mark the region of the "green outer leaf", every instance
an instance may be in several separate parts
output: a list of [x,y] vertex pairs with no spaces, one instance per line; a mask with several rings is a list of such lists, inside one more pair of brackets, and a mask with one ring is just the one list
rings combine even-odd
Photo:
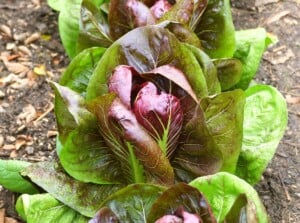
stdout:
[[236,174],[251,184],[255,184],[259,180],[267,165],[272,158],[280,141],[284,134],[287,124],[288,117],[286,101],[280,93],[274,87],[263,85],[256,85],[246,90],[246,100],[244,116],[244,128],[243,126],[244,135],[241,153],[239,159]]
[[168,64],[171,64],[182,71],[185,74],[188,81],[198,98],[205,96],[208,94],[205,78],[198,62],[191,51],[176,39],[176,37],[167,30],[163,28],[163,25],[155,25],[153,26],[147,26],[134,29],[115,42],[105,53],[96,68],[92,76],[87,89],[87,99],[93,99],[103,94],[107,93],[107,82],[114,68],[118,65],[129,65],[134,67],[139,73],[145,73],[150,71],[157,67]]
[[42,194],[32,195],[22,194],[18,199],[16,204],[16,208],[18,212],[24,220],[28,223],[40,223],[41,221],[44,223],[86,223],[88,220],[88,218],[84,217],[74,210],[63,204],[57,200],[49,194]]
[[20,175],[20,171],[21,171],[32,164],[24,161],[12,160],[1,160],[0,158],[0,184],[6,188],[14,192],[21,193],[23,193],[34,194],[39,192],[37,188],[30,181],[26,180]]
[[115,159],[112,152],[106,145],[98,129],[96,117],[85,108],[85,103],[82,97],[68,88],[53,83],[56,96],[55,111],[57,119],[59,134],[59,143],[61,144],[58,154],[62,165],[67,172],[73,177],[83,182],[91,182],[101,184],[110,184],[114,182],[118,182],[123,178],[119,164]]
[[101,203],[101,207],[109,207],[112,211],[118,218],[122,223],[147,223],[146,219],[148,215],[153,204],[166,188],[158,185],[146,184],[134,184],[126,187],[116,192],[109,197]]
[[53,162],[42,162],[33,164],[24,170],[21,174],[28,177],[36,184],[41,187],[55,198],[85,216],[90,217],[94,216],[99,209],[101,202],[107,197],[111,194],[123,187],[122,185],[98,185],[90,183],[85,183],[75,180],[68,175],[59,167],[57,163]]
[[60,85],[65,86],[78,93],[82,95],[83,96],[85,96],[86,89],[90,78],[98,62],[104,53],[106,49],[104,48],[98,47],[94,47],[85,50],[78,54],[71,62],[66,70],[62,76],[60,80]]
[[76,53],[76,46],[78,37],[79,29],[79,25],[80,9],[82,0],[65,0],[63,1],[62,10],[60,11],[59,18],[59,29],[60,37],[62,41],[64,47],[68,55],[71,59],[75,57]]
[[204,110],[206,122],[211,135],[214,139],[219,148],[222,153],[223,157],[223,165],[221,169],[223,171],[227,171],[233,173],[235,172],[236,165],[240,152],[242,144],[243,132],[243,124],[244,112],[245,96],[243,90],[236,90],[228,92],[224,92],[220,94],[213,97],[208,98],[208,97],[202,99],[200,104],[203,110]]
[[243,70],[241,80],[236,84],[234,88],[240,88],[245,90],[249,85],[249,84],[255,75],[259,67],[260,61],[262,57],[264,51],[269,44],[273,43],[274,39],[269,38],[264,28],[257,28],[256,29],[242,30],[236,32],[236,50],[233,56],[238,59],[242,62],[243,66]]
[[201,66],[203,73],[205,77],[208,90],[208,94],[211,95],[216,94],[221,92],[221,87],[219,79],[218,80],[217,70],[215,66],[212,62],[210,58],[200,49],[194,46],[187,44],[185,46],[191,50]]
[[56,11],[60,11],[63,7],[64,5],[64,1],[66,0],[47,0],[48,5],[53,9]]
[[207,54],[212,58],[231,58],[235,50],[235,31],[232,19],[230,4],[230,0],[209,0],[207,8],[202,16],[198,26],[196,28],[195,32],[201,40],[201,44]]
[[246,195],[247,199],[255,205],[257,217],[259,223],[268,223],[268,218],[264,206],[260,200],[258,195],[254,188],[248,184],[243,180],[234,175],[228,173],[222,172],[213,175],[201,177],[196,179],[188,184],[196,188],[203,193],[206,198],[211,206],[214,214],[217,219],[217,222],[223,222],[226,216],[229,212],[234,204],[236,199],[242,194]]

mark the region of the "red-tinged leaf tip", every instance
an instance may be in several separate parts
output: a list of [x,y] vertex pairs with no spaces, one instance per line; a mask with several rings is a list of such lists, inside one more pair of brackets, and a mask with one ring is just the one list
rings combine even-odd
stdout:
[[119,221],[117,217],[114,212],[110,209],[106,207],[102,207],[97,213],[88,223],[119,223]]
[[151,25],[155,24],[155,19],[148,7],[141,2],[136,0],[128,0],[126,4],[127,7],[130,15],[133,19],[133,20],[135,27],[139,27],[147,25]]
[[150,9],[152,13],[156,19],[160,19],[167,11],[169,11],[172,6],[172,4],[168,2],[170,1],[164,0],[159,0],[155,2],[155,3]]
[[124,65],[118,65],[114,70],[109,80],[109,92],[111,92],[116,93],[118,97],[119,97],[123,104],[130,108],[131,94],[132,83],[132,79],[133,73],[137,73],[136,72],[133,67],[128,66]]
[[175,215],[166,215],[162,217],[156,221],[154,222],[157,223],[183,223],[183,220]]
[[133,110],[139,123],[146,129],[151,133],[154,138],[162,138],[166,129],[168,130],[168,139],[172,139],[173,141],[177,141],[182,125],[183,121],[183,112],[181,108],[180,101],[179,99],[172,95],[164,92],[163,91],[159,93],[157,87],[153,83],[149,82],[145,82],[143,86],[139,91],[133,106]]

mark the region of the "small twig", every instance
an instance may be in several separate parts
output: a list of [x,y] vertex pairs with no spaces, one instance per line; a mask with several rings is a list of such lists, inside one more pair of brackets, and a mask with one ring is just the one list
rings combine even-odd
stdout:
[[50,105],[48,109],[40,116],[32,123],[36,126],[41,119],[42,119],[51,112],[54,108],[54,107],[53,103],[50,103]]
[[296,147],[300,147],[300,144],[296,143],[287,142],[283,142],[283,144],[285,144]]
[[281,184],[284,190],[286,197],[288,201],[291,201],[291,198],[289,193],[282,179],[281,174],[279,171],[279,176]]

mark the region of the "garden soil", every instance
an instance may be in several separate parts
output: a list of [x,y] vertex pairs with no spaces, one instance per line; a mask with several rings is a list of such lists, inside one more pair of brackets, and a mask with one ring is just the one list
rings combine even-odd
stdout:
[[[54,99],[52,90],[49,86],[48,80],[57,81],[69,62],[60,41],[57,28],[57,13],[51,10],[43,0],[0,0],[0,159],[15,159],[36,162],[54,159],[56,155],[55,150],[56,125],[53,110]],[[265,27],[268,32],[278,37],[279,41],[265,53],[256,79],[259,83],[270,84],[278,88],[286,99],[289,111],[289,123],[284,137],[273,159],[269,165],[260,182],[255,186],[261,197],[269,215],[272,223],[300,223],[300,217],[300,64],[300,0],[232,0],[232,9],[235,25],[238,30],[248,28]],[[14,204],[18,195],[10,192],[0,186],[0,222],[21,222],[14,209]]]

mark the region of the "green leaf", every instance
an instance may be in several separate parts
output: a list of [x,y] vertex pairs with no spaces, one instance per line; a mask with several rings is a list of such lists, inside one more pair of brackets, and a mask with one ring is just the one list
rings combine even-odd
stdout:
[[217,70],[214,64],[208,56],[200,49],[194,46],[187,44],[185,45],[191,50],[201,66],[203,73],[205,77],[209,95],[213,95],[221,92],[221,87],[219,79],[218,80]]
[[218,78],[220,82],[222,90],[223,91],[230,89],[232,87],[240,81],[242,75],[242,71],[243,67],[241,62],[237,59],[233,58],[227,59],[228,58],[224,59],[219,59],[213,60],[214,63],[217,68]]
[[68,55],[71,59],[75,57],[76,53],[76,46],[78,37],[79,29],[79,25],[80,9],[82,0],[64,0],[63,3],[62,8],[59,15],[59,33],[64,47]]
[[64,5],[64,0],[47,0],[48,5],[53,9],[57,11],[63,10],[62,9]]
[[96,6],[92,0],[83,0],[81,7],[81,10],[79,24],[79,34],[77,46],[77,53],[82,51],[84,49],[96,46],[107,47],[111,45],[112,41],[109,35],[109,29],[107,19],[102,11]]
[[103,94],[107,93],[107,86],[108,78],[111,76],[113,69],[119,65],[128,65],[134,67],[135,70],[140,73],[146,73],[160,66],[170,64],[183,72],[196,95],[199,98],[206,96],[208,92],[204,75],[198,62],[191,51],[172,34],[161,25],[157,25],[153,26],[148,26],[134,29],[134,30],[128,33],[118,40],[108,49],[99,63],[92,76],[87,89],[87,99],[92,99]]
[[62,165],[67,172],[73,177],[83,182],[90,182],[102,184],[110,184],[116,182],[120,182],[124,178],[120,170],[120,166],[110,149],[108,148],[99,132],[96,117],[85,108],[85,103],[82,97],[75,92],[65,87],[53,83],[56,95],[55,114],[56,112],[59,134],[59,141],[61,145],[60,150],[58,154]]
[[251,184],[255,184],[259,180],[267,165],[272,158],[280,141],[284,134],[287,124],[288,117],[287,112],[287,106],[284,98],[274,87],[263,85],[256,85],[246,90],[246,100],[244,116],[244,124],[243,129],[244,135],[241,153],[238,162],[236,173],[238,176],[244,179]]
[[49,194],[42,194],[32,195],[22,194],[18,199],[16,204],[16,208],[19,214],[27,223],[41,223],[39,222],[48,223],[86,223],[88,220],[88,218],[84,217],[74,210],[65,205],[57,200]]
[[174,212],[180,208],[183,208],[183,210],[193,214],[197,214],[201,218],[201,222],[210,223],[214,223],[215,219],[213,215],[210,207],[205,198],[199,190],[183,183],[179,183],[169,188],[160,196],[157,199],[153,204],[151,208],[150,212],[147,218],[147,222],[154,222],[158,219],[165,215],[174,215]]
[[60,85],[65,86],[76,92],[80,94],[84,97],[89,80],[97,64],[104,53],[106,49],[104,48],[98,47],[94,47],[85,50],[77,55],[71,62],[62,76],[60,80]]
[[264,28],[259,28],[253,29],[237,31],[235,36],[236,40],[236,50],[233,56],[238,59],[242,62],[243,68],[241,80],[234,87],[237,88],[246,89],[258,70],[259,66],[263,53],[269,44],[273,43],[274,39],[268,36]]
[[201,106],[204,112],[207,125],[211,136],[212,136],[219,148],[222,153],[223,159],[223,165],[221,170],[230,172],[234,173],[242,145],[243,131],[244,106],[245,102],[245,96],[243,90],[233,90],[235,91],[224,92],[216,96],[203,98],[201,101]]
[[137,222],[142,223],[142,222],[146,223],[146,220],[152,206],[152,205],[165,189],[164,187],[158,185],[144,184],[134,184],[126,187],[116,192],[106,199],[101,205],[102,208],[105,207],[110,209],[117,217],[122,223],[128,223]]
[[123,187],[122,185],[100,185],[89,183],[84,183],[76,180],[67,175],[57,163],[53,162],[41,162],[33,164],[27,168],[23,172],[22,170],[22,175],[30,178],[32,182],[36,184],[52,195],[52,196],[66,205],[77,211],[81,214],[85,216],[90,217],[94,216],[99,209],[101,202],[105,199],[111,194]]
[[235,49],[235,31],[232,19],[230,4],[230,0],[209,0],[206,10],[202,16],[200,21],[195,30],[195,32],[201,40],[201,44],[205,52],[212,58],[230,58],[233,56]]
[[26,180],[20,175],[20,171],[21,171],[32,164],[24,161],[12,160],[0,160],[0,184],[6,188],[14,192],[21,193],[23,193],[34,194],[39,192],[36,186],[33,185],[30,181]]
[[254,188],[246,182],[236,176],[223,172],[216,173],[218,174],[198,178],[191,182],[190,185],[196,188],[203,193],[206,198],[211,206],[214,214],[218,222],[223,222],[235,203],[238,198],[243,194],[245,194],[248,203],[250,203],[253,210],[252,211],[256,217],[259,223],[268,223],[268,218],[264,206],[260,200],[258,195]]

